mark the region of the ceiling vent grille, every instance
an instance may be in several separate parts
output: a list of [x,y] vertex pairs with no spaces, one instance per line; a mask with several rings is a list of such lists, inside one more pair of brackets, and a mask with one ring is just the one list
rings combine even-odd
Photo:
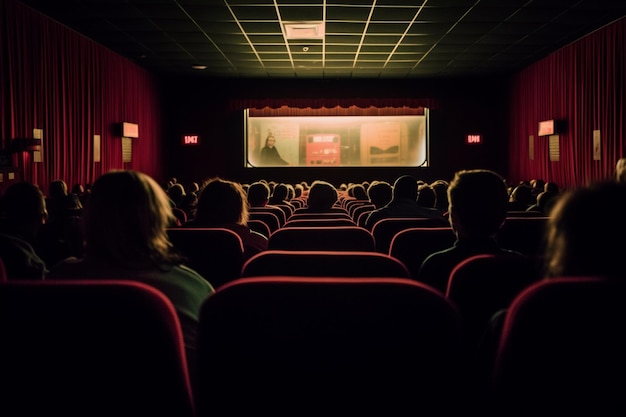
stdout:
[[310,22],[283,22],[283,27],[286,38],[290,40],[301,39],[324,39],[325,33],[324,22],[318,21],[314,21]]

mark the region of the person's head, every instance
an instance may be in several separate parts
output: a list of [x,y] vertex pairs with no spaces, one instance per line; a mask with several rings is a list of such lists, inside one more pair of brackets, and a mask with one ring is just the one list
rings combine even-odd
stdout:
[[196,193],[198,192],[200,187],[199,186],[198,182],[194,181],[192,181],[186,186],[185,191],[187,194],[192,193]]
[[82,184],[78,183],[76,184],[74,184],[71,191],[73,194],[80,195],[84,194],[85,190],[84,186]]
[[373,181],[368,188],[367,191],[368,198],[373,205],[377,208],[381,208],[390,202],[392,198],[393,194],[393,187],[389,182],[385,181]]
[[473,236],[478,237],[493,237],[499,229],[506,217],[508,205],[508,196],[507,187],[503,178],[498,174],[490,170],[482,169],[462,170],[457,172],[448,187],[448,199],[449,203],[448,210],[450,224],[459,237]]
[[307,203],[309,209],[313,211],[323,212],[324,211],[329,211],[338,200],[338,193],[336,189],[333,185],[326,181],[316,180],[310,186]]
[[19,234],[28,241],[32,241],[36,238],[39,228],[46,222],[48,215],[46,208],[45,196],[38,186],[29,182],[24,182],[15,183],[8,187],[0,200],[0,212],[2,217],[2,221],[5,231],[11,234]]
[[434,189],[430,185],[426,184],[423,184],[418,187],[418,194],[417,201],[420,206],[430,208],[434,208],[436,203],[436,194]]
[[366,189],[364,185],[362,184],[353,184],[348,190],[350,195],[356,199],[359,200],[367,200],[368,198]]
[[276,140],[274,136],[270,134],[266,137],[265,146],[270,148],[274,147]]
[[413,177],[409,175],[403,175],[398,178],[394,183],[393,188],[393,200],[404,199],[409,199],[415,201],[417,200],[418,192],[418,185],[417,180]]
[[616,164],[616,180],[619,182],[626,183],[626,157],[623,157],[618,160]]
[[258,181],[253,183],[248,187],[247,194],[247,199],[251,207],[261,207],[266,206],[268,202],[270,197],[270,190],[269,186],[264,182]]
[[431,185],[434,191],[436,196],[435,207],[442,212],[447,212],[448,208],[448,199],[447,194],[448,182],[444,180],[435,180]]
[[219,178],[213,178],[206,183],[200,192],[196,212],[196,219],[203,224],[220,225],[234,224],[247,225],[249,215],[247,194],[240,183]]
[[179,183],[175,183],[167,190],[167,194],[172,201],[176,206],[180,205],[186,193],[183,185]]
[[[577,276],[594,275],[614,277],[624,277],[624,266],[623,262],[624,252],[621,240],[626,233],[626,218],[623,214],[626,210],[626,183],[607,181],[572,190],[561,195],[552,209],[547,228],[545,255],[547,276]],[[611,215],[597,213],[599,207],[612,213]]]
[[552,208],[556,202],[559,196],[558,193],[554,193],[546,191],[542,191],[544,192],[539,193],[537,197],[537,207],[541,212],[545,214],[549,214]]
[[304,191],[304,188],[302,184],[300,183],[296,183],[294,186],[294,198],[298,198],[302,196]]
[[509,201],[518,203],[523,206],[529,206],[535,203],[535,198],[532,192],[532,188],[527,185],[522,183],[516,186],[513,190],[510,196]]
[[61,179],[57,179],[50,182],[49,187],[49,191],[48,195],[52,198],[65,197],[68,193],[68,187],[65,181]]
[[175,220],[169,199],[162,187],[151,177],[141,172],[130,170],[114,170],[102,175],[94,182],[89,204],[85,213],[86,254],[118,266],[131,268],[152,266],[171,261],[177,257],[172,252],[172,246],[167,235],[167,229]]
[[272,201],[277,202],[282,202],[288,199],[289,194],[289,190],[286,184],[284,183],[280,183],[275,186],[271,198]]
[[545,184],[545,180],[541,179],[531,179],[530,182],[530,187],[532,191],[536,193],[541,192],[544,190]]

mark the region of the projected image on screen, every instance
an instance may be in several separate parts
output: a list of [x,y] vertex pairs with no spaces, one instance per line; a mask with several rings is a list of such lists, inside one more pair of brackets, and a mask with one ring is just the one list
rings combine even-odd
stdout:
[[247,167],[278,166],[313,166],[317,167],[366,166],[427,166],[427,112],[423,115],[397,116],[326,116],[304,117],[247,117]]

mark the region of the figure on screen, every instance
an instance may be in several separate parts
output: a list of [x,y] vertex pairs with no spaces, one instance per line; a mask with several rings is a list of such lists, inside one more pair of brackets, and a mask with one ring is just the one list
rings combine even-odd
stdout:
[[289,162],[282,159],[275,145],[276,140],[274,136],[270,132],[267,137],[265,142],[265,146],[261,150],[260,158],[262,165],[289,165]]

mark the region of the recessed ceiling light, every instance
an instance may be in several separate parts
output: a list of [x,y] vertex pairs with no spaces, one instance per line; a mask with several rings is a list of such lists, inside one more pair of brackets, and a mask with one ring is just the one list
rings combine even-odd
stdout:
[[282,22],[286,39],[323,39],[325,34],[324,21],[309,21],[307,22]]
[[207,66],[205,65],[193,65],[192,68],[198,70],[203,70],[207,69]]

